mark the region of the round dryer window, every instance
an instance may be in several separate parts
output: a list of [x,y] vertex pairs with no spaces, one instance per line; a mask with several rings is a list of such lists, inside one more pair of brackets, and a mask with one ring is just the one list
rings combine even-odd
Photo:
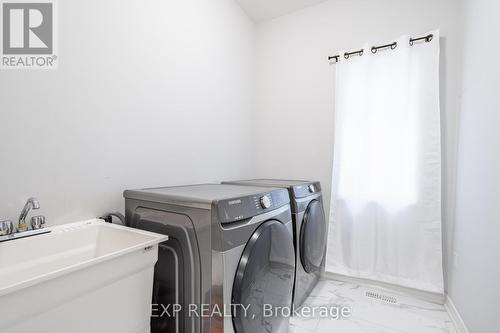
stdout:
[[283,333],[288,331],[289,319],[281,314],[269,316],[264,306],[275,309],[291,306],[295,267],[295,258],[292,233],[282,222],[271,220],[262,224],[251,237],[244,250],[237,269],[232,292],[232,310],[235,333],[251,333],[262,332]]
[[322,262],[326,244],[326,225],[324,215],[323,207],[320,201],[316,200],[312,200],[309,204],[305,212],[304,218],[301,225],[300,234],[300,259],[305,271],[311,273],[319,270]]

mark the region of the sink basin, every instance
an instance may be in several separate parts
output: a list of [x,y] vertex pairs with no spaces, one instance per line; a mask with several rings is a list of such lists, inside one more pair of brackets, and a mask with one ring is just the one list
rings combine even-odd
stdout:
[[47,228],[48,233],[0,243],[0,327],[0,333],[27,332],[104,332],[148,332],[154,267],[158,253],[158,243],[166,240],[167,236],[111,224],[97,219]]

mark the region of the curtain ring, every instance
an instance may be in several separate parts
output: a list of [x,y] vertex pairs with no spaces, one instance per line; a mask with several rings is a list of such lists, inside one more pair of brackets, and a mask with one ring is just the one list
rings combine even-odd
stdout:
[[349,55],[346,51],[346,53],[344,53],[344,57],[345,59],[349,59]]
[[391,47],[391,51],[392,50],[396,49],[397,45],[397,42],[393,42],[395,43],[391,44],[390,49]]
[[371,51],[374,55],[375,54],[377,53],[377,49],[374,45],[371,49]]
[[433,35],[431,34],[427,36],[426,37],[426,42],[428,42],[432,41],[433,37]]
[[361,49],[359,52],[359,56],[362,56],[364,51],[364,49]]

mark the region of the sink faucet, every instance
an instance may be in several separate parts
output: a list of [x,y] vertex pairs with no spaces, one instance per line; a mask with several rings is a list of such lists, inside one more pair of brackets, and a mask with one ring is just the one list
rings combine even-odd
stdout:
[[26,219],[27,216],[30,210],[33,209],[35,210],[41,208],[37,199],[32,197],[33,198],[29,198],[23,208],[19,218],[18,225],[18,232],[25,231],[27,230]]

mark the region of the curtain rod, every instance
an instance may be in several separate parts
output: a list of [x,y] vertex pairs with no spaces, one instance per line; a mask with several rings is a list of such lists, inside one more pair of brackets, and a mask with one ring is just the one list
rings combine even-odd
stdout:
[[[389,48],[393,51],[397,46],[397,42],[392,42],[394,43],[378,46],[374,46],[370,49],[373,54],[377,53],[378,50],[383,49]],[[415,42],[424,40],[426,42],[430,42],[433,38],[433,34],[429,34],[429,35],[421,37],[415,38],[410,38],[409,41],[409,46],[413,46]],[[362,56],[364,52],[364,48],[360,50],[351,52],[345,52],[343,56],[344,56],[345,59],[349,59],[352,56]],[[335,55],[333,56],[329,56],[328,59],[330,61],[334,59],[335,61],[331,63],[337,63],[340,59],[340,55]]]

